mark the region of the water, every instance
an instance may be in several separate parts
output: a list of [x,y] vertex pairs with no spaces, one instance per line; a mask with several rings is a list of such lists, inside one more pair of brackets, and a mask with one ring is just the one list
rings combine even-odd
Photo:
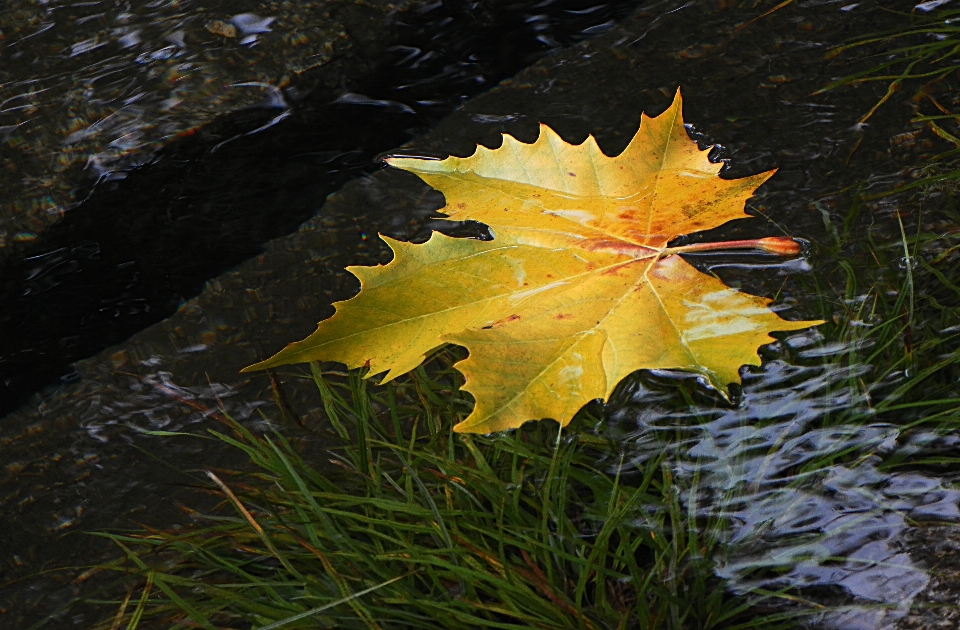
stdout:
[[[153,503],[166,505],[190,476],[164,467],[130,475],[142,454],[111,450],[130,441],[111,429],[191,427],[177,400],[197,397],[211,405],[237,391],[229,386],[181,390],[160,360],[145,356],[140,365],[156,367],[142,379],[123,384],[108,404],[98,386],[84,392],[89,381],[106,382],[70,365],[172,314],[203,289],[205,281],[261,251],[264,242],[289,232],[318,211],[325,197],[349,181],[382,168],[373,158],[425,131],[460,103],[549,52],[600,34],[638,5],[634,0],[605,3],[566,0],[542,3],[423,3],[407,13],[395,13],[388,3],[299,3],[282,7],[216,2],[142,3],[119,13],[107,3],[13,3],[0,10],[2,76],[0,169],[0,246],[0,416],[16,409],[42,387],[58,383],[79,387],[67,398],[86,408],[78,417],[54,400],[41,405],[47,418],[66,412],[71,421],[23,425],[9,418],[4,426],[4,513],[9,525],[2,537],[5,581],[35,573],[42,566],[88,563],[103,546],[85,537],[50,546],[48,541],[88,520],[106,525],[122,514],[134,519]],[[44,579],[13,583],[1,608],[37,616],[70,599],[70,590],[53,586]],[[289,82],[255,80],[285,70],[303,72],[307,53],[321,49],[331,61],[350,47],[360,47],[341,74],[302,75]],[[243,26],[254,15],[275,17],[255,43],[217,37],[206,28],[214,21]],[[332,225],[326,225],[326,239],[347,254],[364,250],[352,209],[336,221],[347,235],[339,243]],[[307,28],[321,40],[292,46],[280,37]],[[201,353],[210,343],[209,331],[182,350],[187,359]],[[175,445],[169,461],[193,462],[200,451]],[[160,508],[153,516],[174,521],[178,513]],[[230,410],[245,420],[257,404]],[[237,110],[199,128],[217,111]],[[109,485],[87,489],[92,474]],[[184,75],[171,84],[164,80],[172,69]],[[331,51],[323,48],[328,35],[340,42]],[[223,90],[223,84],[245,83],[242,90]]]
[[[262,97],[241,103],[247,107],[198,130],[195,123],[210,110],[238,107],[229,91],[216,98],[190,82],[207,86],[228,80],[224,73],[266,72],[278,62],[247,58],[239,72],[218,55],[251,55],[269,44],[273,55],[282,56],[286,48],[266,40],[253,49],[215,48],[202,71],[191,72],[175,89],[187,102],[170,112],[147,105],[164,96],[143,76],[157,74],[152,61],[144,66],[133,53],[108,57],[117,68],[109,85],[93,82],[89,98],[107,108],[120,97],[111,91],[134,84],[145,93],[136,101],[137,115],[124,120],[124,129],[141,140],[112,155],[116,141],[103,124],[80,141],[68,143],[69,150],[95,162],[100,183],[93,191],[71,191],[80,199],[58,223],[16,247],[16,255],[6,259],[0,246],[0,304],[0,415],[13,410],[44,385],[76,378],[70,365],[173,313],[184,300],[198,293],[207,279],[260,252],[262,243],[292,231],[316,212],[325,197],[349,180],[382,168],[373,158],[425,131],[467,98],[488,88],[550,51],[592,36],[637,6],[635,0],[596,5],[580,0],[569,0],[536,7],[523,2],[468,9],[453,3],[433,3],[392,20],[389,45],[365,62],[373,69],[356,70],[333,86],[315,85],[303,79],[275,92],[275,100],[260,108]],[[19,110],[5,113],[24,135],[15,145],[60,145],[60,140],[35,138],[66,122],[56,119],[61,101],[92,81],[87,71],[26,77],[3,84],[11,94],[25,81],[44,84],[36,116],[25,118]],[[222,7],[178,3],[144,7],[142,13],[127,15],[123,33],[139,32],[137,49],[167,50],[171,29],[197,26]],[[33,197],[9,183],[9,202],[0,204],[0,232],[10,225],[1,212],[15,213]],[[72,20],[54,24],[66,40],[91,23]],[[60,187],[77,183],[56,171],[45,176]],[[75,10],[103,17],[103,6],[93,3]],[[199,52],[187,51],[177,55],[178,64],[194,63]],[[203,99],[203,109],[179,117],[197,99]],[[297,17],[282,13],[272,29],[283,33],[284,19]],[[16,58],[18,46],[11,44],[2,52]],[[161,135],[156,126],[175,126]],[[60,15],[57,7],[46,7],[52,16]]]
[[[670,452],[677,477],[700,486],[691,507],[703,517],[722,517],[728,526],[722,535],[727,547],[717,572],[739,591],[797,589],[815,601],[825,600],[837,605],[861,604],[850,612],[823,614],[817,627],[856,628],[886,627],[907,612],[912,601],[929,584],[930,576],[903,546],[906,533],[916,521],[958,521],[960,492],[940,476],[914,470],[901,471],[884,468],[885,459],[920,450],[944,452],[954,439],[933,431],[905,431],[899,425],[871,417],[865,394],[847,384],[870,373],[870,366],[794,365],[775,359],[744,379],[744,399],[750,402],[736,409],[691,408],[686,414],[663,408],[664,396],[655,383],[633,382],[611,417],[616,426],[632,428],[622,435],[635,462]],[[851,410],[862,416],[858,423],[825,424],[825,416]]]
[[[705,521],[723,518],[725,547],[717,571],[735,591],[790,588],[796,597],[834,607],[815,620],[816,627],[883,628],[906,622],[910,603],[924,597],[934,578],[925,563],[934,555],[917,531],[918,523],[953,523],[960,517],[952,458],[960,446],[949,424],[956,403],[930,403],[955,396],[957,292],[923,262],[950,281],[958,225],[949,191],[853,203],[851,186],[868,194],[903,181],[902,166],[921,163],[940,141],[925,130],[915,143],[890,140],[912,131],[909,95],[880,109],[865,128],[855,124],[886,90],[883,84],[811,94],[834,78],[874,64],[869,49],[823,61],[823,50],[854,35],[897,25],[904,18],[867,2],[851,9],[832,2],[798,2],[741,28],[763,11],[720,4],[653,4],[584,47],[560,52],[487,95],[471,100],[409,148],[428,154],[469,154],[477,142],[496,147],[501,130],[530,142],[542,120],[573,142],[594,132],[606,153],[619,152],[634,131],[642,109],[653,115],[664,109],[678,83],[685,92],[685,116],[705,144],[722,143],[715,156],[728,159],[730,177],[780,167],[750,206],[764,218],[716,229],[702,239],[746,238],[784,232],[811,240],[807,258],[785,262],[747,256],[689,257],[695,263],[751,293],[774,296],[787,319],[829,319],[823,328],[790,335],[763,349],[764,366],[746,371],[739,406],[727,406],[693,380],[668,372],[646,372],[624,381],[607,407],[608,421],[599,429],[620,439],[627,463],[665,454],[691,510]],[[258,406],[270,398],[266,379],[239,380],[236,369],[313,330],[313,322],[357,288],[342,267],[383,261],[385,252],[372,236],[377,231],[401,238],[424,238],[441,200],[406,174],[383,171],[343,187],[294,238],[269,245],[265,255],[220,278],[168,322],[134,337],[126,349],[77,366],[76,382],[7,417],[0,432],[9,479],[4,484],[5,549],[16,549],[11,574],[26,576],[54,562],[50,549],[81,565],[103,551],[69,532],[89,528],[183,521],[172,501],[202,504],[183,484],[201,483],[196,466],[231,466],[232,456],[194,442],[151,437],[141,430],[197,431],[216,424],[209,412],[221,400],[231,414],[256,424]],[[24,601],[51,611],[60,603],[42,579],[28,578],[7,588],[7,608]],[[316,404],[315,395],[287,379],[288,405],[306,416]],[[290,166],[262,151],[256,161],[285,174]],[[921,234],[920,246],[903,251],[900,222],[906,235]],[[922,385],[910,390],[911,376],[930,372]],[[255,135],[268,139],[282,130],[280,123]],[[172,463],[182,473],[151,461],[147,453]]]

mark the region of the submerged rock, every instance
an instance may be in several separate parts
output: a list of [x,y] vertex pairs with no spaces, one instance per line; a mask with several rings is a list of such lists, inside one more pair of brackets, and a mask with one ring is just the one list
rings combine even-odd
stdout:
[[222,114],[250,107],[288,108],[291,86],[302,92],[318,85],[338,86],[347,75],[354,78],[376,63],[376,56],[391,44],[391,20],[415,0],[331,0],[300,2],[244,0],[185,0],[145,3],[133,10],[123,2],[70,3],[60,0],[39,3],[32,0],[8,0],[0,10],[0,192],[0,262],[9,244],[29,241],[80,202],[97,180],[122,177],[125,170],[149,160],[152,152],[176,137],[187,134]]

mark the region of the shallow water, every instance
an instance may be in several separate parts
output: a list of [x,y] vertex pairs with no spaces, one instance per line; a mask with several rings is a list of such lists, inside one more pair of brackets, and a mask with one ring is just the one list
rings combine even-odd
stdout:
[[[99,37],[103,45],[83,55],[99,54],[114,67],[107,81],[94,81],[88,64],[77,70],[53,60],[24,63],[40,52],[10,33],[0,53],[23,63],[8,66],[11,80],[0,83],[0,94],[18,94],[25,84],[42,84],[34,114],[16,108],[0,112],[0,128],[18,128],[0,152],[20,167],[0,170],[0,191],[0,235],[30,212],[18,206],[34,204],[32,193],[18,186],[38,178],[77,198],[66,214],[22,243],[0,242],[0,414],[11,412],[42,386],[77,378],[70,365],[172,314],[184,300],[198,294],[205,281],[260,252],[264,242],[292,231],[317,211],[325,197],[348,181],[382,168],[373,158],[423,133],[467,98],[485,90],[550,51],[595,36],[638,5],[637,0],[623,0],[599,5],[579,0],[546,3],[515,2],[470,10],[457,4],[431,3],[410,12],[372,18],[373,26],[347,14],[348,2],[325,7],[335,18],[317,19],[313,31],[347,23],[353,48],[382,31],[393,39],[377,49],[333,53],[361,58],[332,86],[307,73],[269,91],[274,101],[264,102],[263,94],[243,100],[222,85],[294,64],[313,44],[287,45],[282,39],[302,29],[319,7],[305,2],[266,13],[276,18],[254,44],[221,37],[220,46],[176,48],[168,39],[214,37],[205,28],[215,16],[249,16],[261,5],[227,7],[209,3],[150,3],[123,15],[124,27],[101,33],[106,3],[46,5],[43,37],[59,42]],[[57,136],[64,124],[80,124],[64,113],[62,102],[87,99],[93,108],[117,109],[80,140],[68,142]],[[160,106],[171,89],[156,66],[197,64],[172,88],[182,102],[168,111]],[[87,162],[82,181],[48,165],[70,165]],[[142,61],[143,51],[169,50],[172,56]],[[138,32],[137,45],[121,47],[114,39]],[[122,95],[131,91],[142,96],[117,110]],[[15,7],[0,12],[23,30]],[[217,110],[231,113],[198,129]],[[41,174],[27,177],[28,164]],[[59,151],[70,151],[70,159],[56,157]],[[122,130],[110,126],[121,119]]]
[[[789,588],[796,597],[835,607],[813,622],[818,627],[892,628],[932,578],[905,540],[916,523],[960,519],[954,469],[936,461],[956,455],[960,444],[949,425],[956,405],[904,406],[952,397],[957,371],[947,362],[915,390],[903,391],[913,374],[932,369],[955,352],[956,293],[914,259],[934,261],[957,242],[950,195],[898,196],[862,204],[856,217],[848,187],[860,185],[867,194],[895,184],[904,165],[918,163],[939,141],[928,134],[912,145],[890,140],[909,129],[910,103],[890,102],[862,129],[854,126],[886,88],[875,84],[812,95],[831,79],[870,65],[869,50],[823,61],[827,47],[903,19],[870,3],[797,2],[743,28],[763,11],[719,5],[656,4],[584,47],[558,54],[456,112],[408,149],[429,154],[467,154],[479,142],[495,147],[502,130],[529,142],[542,119],[573,142],[595,132],[603,150],[615,154],[635,130],[641,109],[656,115],[682,83],[686,117],[705,144],[722,143],[715,155],[729,159],[729,176],[781,169],[749,207],[771,219],[740,222],[694,238],[753,237],[785,232],[811,241],[807,257],[785,262],[750,256],[693,257],[689,260],[751,293],[774,296],[788,319],[829,319],[822,328],[787,336],[763,350],[764,366],[746,370],[738,406],[728,406],[694,380],[666,372],[643,373],[623,383],[609,403],[603,433],[620,439],[629,463],[665,454],[691,509],[705,521],[722,519],[725,550],[717,571],[735,591]],[[50,560],[37,543],[67,548],[58,532],[129,524],[129,519],[176,520],[171,499],[191,496],[180,484],[197,481],[190,468],[231,464],[231,455],[144,434],[142,430],[198,430],[211,426],[218,396],[238,418],[256,421],[256,408],[269,398],[265,380],[239,381],[235,369],[312,330],[314,321],[329,313],[329,303],[356,290],[343,266],[383,260],[384,250],[369,236],[376,232],[421,239],[441,201],[410,176],[384,171],[346,188],[292,242],[271,244],[266,256],[217,281],[157,333],[138,336],[128,350],[78,366],[78,383],[46,394],[38,410],[12,413],[0,434],[18,453],[5,461],[4,516],[11,521],[6,546],[25,549],[19,576]],[[7,602],[40,601],[47,611],[59,602],[44,599],[47,582],[26,580],[14,584]],[[288,405],[304,414],[317,403],[310,392],[290,384]],[[129,445],[147,450],[187,473],[164,471]],[[906,234],[923,233],[921,248],[903,250],[899,216]],[[74,551],[77,564],[101,551],[85,544]],[[948,255],[934,268],[948,274],[952,260]],[[905,312],[911,328],[897,333]],[[906,312],[908,276],[914,285]],[[44,528],[44,540],[28,530]],[[941,417],[922,424],[935,410]]]
[[[662,382],[646,388],[642,382],[632,383],[611,418],[630,444],[625,451],[637,462],[666,453],[678,479],[693,489],[686,501],[702,519],[721,518],[726,526],[720,538],[727,544],[717,572],[739,592],[788,589],[834,605],[864,605],[841,613],[829,612],[817,618],[817,627],[856,628],[885,628],[908,611],[911,603],[930,581],[926,568],[913,560],[902,543],[913,521],[960,521],[960,494],[949,477],[916,470],[890,470],[883,467],[884,461],[899,454],[955,450],[956,437],[933,431],[904,431],[901,425],[873,419],[862,391],[848,384],[871,371],[869,366],[797,366],[775,359],[744,379],[744,404],[735,409],[693,408],[683,413],[663,406]],[[856,423],[823,424],[828,415],[846,411],[857,412],[861,419]],[[816,589],[830,589],[827,597]]]

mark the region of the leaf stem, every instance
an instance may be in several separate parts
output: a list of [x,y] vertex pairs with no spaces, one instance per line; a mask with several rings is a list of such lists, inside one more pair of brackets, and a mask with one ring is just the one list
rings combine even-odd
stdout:
[[799,254],[801,250],[798,242],[792,238],[784,237],[768,237],[759,239],[740,240],[709,243],[700,243],[665,249],[660,256],[684,253],[708,252],[725,250],[746,249],[752,249],[781,256],[794,256]]

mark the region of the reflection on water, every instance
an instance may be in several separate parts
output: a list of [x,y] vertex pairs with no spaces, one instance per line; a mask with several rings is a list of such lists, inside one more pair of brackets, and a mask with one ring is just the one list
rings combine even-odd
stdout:
[[[925,567],[916,565],[904,545],[905,535],[915,521],[960,522],[960,491],[937,476],[919,471],[890,472],[881,463],[893,456],[944,445],[944,437],[935,431],[904,431],[902,425],[873,421],[869,397],[857,383],[873,370],[869,365],[791,365],[781,360],[769,360],[744,376],[742,404],[734,409],[699,406],[677,410],[674,392],[651,379],[633,381],[612,404],[611,422],[627,445],[626,452],[636,463],[666,454],[676,477],[695,489],[687,501],[703,522],[717,518],[725,525],[719,536],[726,546],[717,571],[738,592],[797,590],[815,600],[831,604],[831,609],[813,618],[817,627],[844,629],[888,627],[907,613],[913,600],[931,580]],[[783,339],[786,345],[807,346],[808,332]],[[830,415],[858,418],[860,422],[830,423]]]

